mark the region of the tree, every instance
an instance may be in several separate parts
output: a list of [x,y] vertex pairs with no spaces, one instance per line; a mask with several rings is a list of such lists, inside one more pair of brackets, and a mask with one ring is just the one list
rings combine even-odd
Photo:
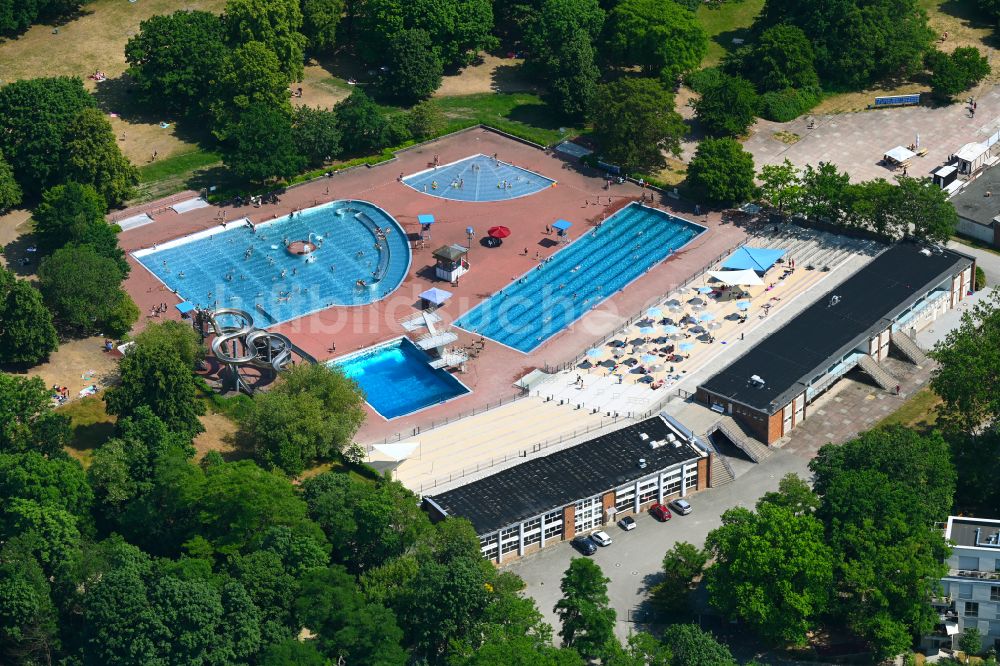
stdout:
[[670,0],[622,0],[610,13],[606,30],[608,51],[613,62],[620,67],[641,66],[646,74],[658,74],[666,84],[671,84],[684,74],[696,68],[707,53],[708,43],[706,33],[691,11]]
[[415,140],[426,140],[439,134],[445,128],[445,119],[440,107],[430,100],[425,100],[414,106],[408,114],[408,129]]
[[767,0],[752,29],[759,33],[772,26],[787,24],[799,27],[813,47],[818,72],[825,81],[856,88],[890,76],[905,75],[918,71],[923,54],[931,47],[935,35],[927,24],[927,15],[915,0],[874,0],[870,2],[857,0]]
[[687,666],[736,666],[736,662],[728,648],[716,641],[711,634],[700,629],[696,624],[672,624],[664,632],[663,641],[673,654],[674,664],[683,664]]
[[55,186],[43,192],[41,202],[33,213],[34,229],[38,246],[43,252],[50,253],[70,243],[82,243],[91,226],[105,223],[104,217],[107,212],[107,203],[93,186],[71,181],[67,183]]
[[42,504],[33,500],[14,498],[4,504],[0,518],[0,537],[5,541],[21,536],[27,537],[26,543],[30,543],[31,551],[38,561],[46,575],[51,577],[62,576],[79,553],[82,539],[78,526],[76,517],[64,509],[52,504]]
[[77,10],[86,0],[38,0],[30,2],[21,2],[14,0],[7,0],[0,4],[0,33],[11,35],[19,33],[25,30],[34,23],[43,19],[54,19]]
[[577,38],[578,33],[582,32],[588,44],[592,45],[600,35],[605,21],[605,13],[597,0],[543,0],[534,7],[525,7],[526,19],[524,40],[525,56],[525,67],[540,77],[547,77],[554,62],[558,60],[563,45]]
[[626,644],[623,648],[613,641],[610,646],[609,655],[601,661],[608,666],[671,666],[673,662],[673,656],[670,649],[651,634],[643,631],[635,633],[630,633]]
[[178,11],[168,15],[155,15],[141,22],[138,34],[130,38],[125,47],[125,57],[129,66],[128,75],[142,102],[179,115],[197,115],[205,111],[226,57],[226,49],[222,24],[217,15],[203,11]]
[[288,638],[280,642],[270,645],[263,652],[258,663],[262,666],[327,666],[328,661],[318,649],[312,640],[305,642],[292,638]]
[[728,136],[737,137],[743,135],[754,122],[757,114],[759,104],[756,90],[750,82],[743,78],[723,75],[716,84],[705,90],[695,104],[697,118],[706,131],[713,136]]
[[383,147],[388,123],[376,103],[360,89],[355,89],[348,98],[333,106],[342,131],[342,148],[347,154],[354,155],[370,153]]
[[788,473],[780,480],[777,492],[771,491],[766,493],[758,500],[758,504],[769,504],[789,509],[795,516],[814,515],[820,504],[819,498],[805,481],[794,473]]
[[793,212],[804,214],[811,219],[837,224],[841,222],[849,207],[850,177],[846,172],[840,173],[832,163],[821,162],[817,169],[808,164],[802,174],[803,192]]
[[819,86],[819,78],[815,66],[815,55],[811,44],[802,29],[794,25],[779,24],[764,30],[747,51],[737,70],[740,75],[752,81],[760,92],[781,91],[789,88],[802,89],[815,88]]
[[828,605],[833,577],[833,562],[830,548],[825,545],[823,524],[811,515],[797,515],[790,508],[769,502],[761,502],[756,513],[741,508],[731,509],[722,514],[722,526],[709,534],[705,545],[717,559],[706,574],[711,604],[730,617],[745,620],[767,640],[801,645],[806,643],[808,635]]
[[4,157],[2,152],[0,152],[0,214],[15,207],[21,203],[23,193],[14,175],[13,169]]
[[1000,343],[1000,292],[996,287],[970,310],[963,313],[960,325],[948,333],[944,340],[935,345],[932,355],[938,364],[931,376],[931,387],[944,403],[938,407],[938,423],[949,431],[967,433],[972,436],[983,434],[1000,415],[1000,376],[992,369],[1000,366],[1000,348],[994,343]]
[[57,349],[59,341],[50,313],[43,303],[41,293],[25,280],[19,280],[7,269],[0,267],[0,364],[36,364],[47,358],[49,354]]
[[702,575],[709,556],[705,551],[687,542],[677,542],[665,555],[662,564],[664,576],[650,591],[652,602],[659,612],[665,616],[669,615],[673,617],[679,614],[686,614],[689,610],[689,596],[698,578]]
[[267,0],[263,2],[256,0],[227,0],[223,20],[231,45],[244,45],[250,42],[260,42],[276,56],[287,81],[298,80],[302,78],[306,37],[301,33],[303,18],[299,0]]
[[250,447],[262,464],[280,468],[292,474],[299,474],[308,462],[319,459],[326,459],[338,453],[351,439],[364,420],[363,395],[355,383],[337,370],[317,363],[297,366],[283,373],[271,390],[255,395],[253,407],[241,422],[237,440]]
[[559,634],[565,647],[574,648],[585,658],[596,658],[604,654],[606,647],[614,638],[615,611],[608,606],[607,585],[610,579],[605,577],[599,566],[589,559],[574,558],[563,576],[561,583],[562,598],[558,601],[554,609],[562,624]]
[[949,55],[937,50],[929,51],[925,57],[925,66],[932,71],[930,81],[931,89],[934,96],[943,100],[950,100],[956,95],[971,88],[991,73],[990,61],[974,47],[958,47]]
[[727,205],[752,200],[756,189],[754,179],[755,169],[752,155],[744,150],[741,144],[730,138],[706,139],[699,143],[697,150],[688,167],[687,182],[695,196],[712,203]]
[[911,225],[913,236],[921,240],[944,243],[953,235],[958,222],[957,212],[949,200],[946,191],[932,184],[930,178],[911,178],[902,175],[898,180],[900,191],[898,202],[897,216]]
[[122,276],[115,262],[111,259],[101,256],[89,245],[61,248],[41,262],[39,274],[41,292],[46,303],[52,312],[54,321],[59,329],[74,334],[86,334],[101,331],[113,336],[119,336],[127,332],[138,317],[138,311],[131,299],[120,287]]
[[303,485],[304,495],[309,507],[309,516],[320,525],[333,547],[333,561],[342,564],[355,573],[368,571],[402,555],[415,545],[421,537],[430,531],[430,523],[425,513],[420,510],[418,498],[398,482],[382,481],[374,484],[357,480],[347,474],[328,472],[307,480]]
[[863,228],[891,239],[901,238],[908,233],[910,221],[900,217],[902,192],[901,188],[880,178],[860,183],[849,185],[846,190],[844,224]]
[[70,438],[69,418],[53,411],[50,392],[40,377],[29,378],[0,373],[0,453],[18,453],[37,452],[50,458],[64,455],[63,446]]
[[628,170],[656,170],[665,164],[663,150],[680,155],[680,140],[687,131],[681,116],[675,111],[673,97],[654,79],[622,78],[617,81],[599,86],[592,111],[595,135],[601,146],[604,157]]
[[[952,506],[957,480],[948,444],[939,433],[922,434],[912,429],[901,426],[891,426],[867,431],[841,445],[828,444],[821,447],[809,467],[813,474],[816,493],[822,496],[828,495],[830,486],[839,476],[851,471],[879,470],[896,483],[905,484],[913,493],[916,501],[906,509],[917,523],[928,524],[942,520],[948,515]],[[829,509],[829,499],[825,503]]]
[[296,604],[296,612],[302,623],[317,635],[321,651],[332,659],[343,658],[349,663],[400,665],[407,663],[407,656],[401,646],[403,635],[390,611],[376,604],[367,602],[357,588],[354,580],[342,567],[333,567],[325,569],[315,569],[305,574]]
[[548,87],[549,101],[560,114],[571,119],[581,119],[591,110],[600,76],[600,72],[595,62],[595,53],[588,34],[581,29],[572,34],[568,41],[561,43],[556,47],[557,51],[548,65]]
[[121,359],[119,366],[120,383],[104,393],[108,413],[121,417],[133,416],[143,407],[148,407],[152,414],[161,419],[169,429],[192,436],[204,430],[197,417],[204,412],[204,406],[197,400],[192,366],[183,360],[175,346],[166,341],[148,339],[142,344],[137,343],[128,354]]
[[397,32],[388,46],[385,56],[387,71],[383,74],[378,86],[381,93],[390,99],[408,105],[431,96],[441,83],[443,72],[442,63],[433,49],[430,36],[426,31],[418,29],[410,29]]
[[332,159],[340,151],[341,132],[336,114],[331,111],[317,107],[299,106],[293,112],[292,129],[293,139],[298,153],[304,156],[310,166],[319,166]]
[[802,181],[798,169],[786,158],[781,165],[764,165],[759,173],[760,187],[760,193],[762,200],[777,208],[780,214],[784,214],[786,208],[793,209],[802,196],[803,188]]
[[223,62],[214,96],[210,104],[214,119],[213,134],[219,139],[224,141],[238,124],[242,114],[253,108],[290,111],[288,85],[289,79],[281,69],[281,64],[277,56],[262,42],[248,42],[232,51]]
[[80,183],[92,185],[110,206],[116,206],[130,197],[138,183],[138,171],[121,152],[111,126],[103,112],[94,107],[83,110],[68,126],[64,140],[64,163],[65,177]]
[[307,40],[306,48],[309,52],[317,55],[331,52],[336,42],[337,29],[345,8],[345,0],[302,0],[301,7],[303,22],[301,31]]
[[16,498],[32,501],[39,505],[55,507],[65,511],[84,522],[89,521],[93,495],[82,466],[74,459],[62,456],[49,458],[36,451],[21,453],[0,453],[0,496],[9,501]]
[[84,88],[80,78],[57,77],[14,81],[0,88],[0,123],[6,130],[0,134],[0,149],[12,168],[22,190],[29,196],[36,196],[43,190],[62,181],[64,176],[63,155],[64,140],[71,124],[84,109],[96,107],[96,103]]
[[497,46],[498,42],[491,34],[493,23],[492,3],[488,0],[413,0],[406,2],[399,0],[367,0],[360,4],[359,29],[366,37],[357,44],[362,58],[371,63],[381,62],[399,32],[418,28],[428,33],[435,53],[446,68],[457,68],[471,63],[477,52]]
[[978,627],[970,623],[972,626],[967,626],[958,640],[958,647],[965,655],[965,663],[970,663],[970,657],[978,654],[982,649],[982,638]]
[[206,351],[198,333],[188,324],[176,321],[167,320],[159,323],[150,323],[142,332],[135,336],[134,341],[138,346],[162,346],[172,348],[187,368],[194,368],[196,364],[204,359]]
[[298,173],[305,164],[305,159],[296,149],[291,119],[286,110],[256,105],[244,110],[236,124],[228,129],[228,138],[231,146],[224,155],[225,162],[236,174],[255,183],[262,183],[275,178],[288,178]]
[[52,599],[51,586],[36,558],[24,549],[18,539],[0,548],[0,659],[7,663],[51,663],[53,652],[60,647],[58,627],[58,611]]

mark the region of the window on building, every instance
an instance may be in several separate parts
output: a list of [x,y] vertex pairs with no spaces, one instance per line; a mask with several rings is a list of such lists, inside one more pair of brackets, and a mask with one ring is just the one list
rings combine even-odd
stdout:
[[664,496],[667,497],[680,493],[682,483],[680,470],[676,470],[675,472],[671,472],[664,482]]
[[690,470],[686,479],[685,480],[685,488],[687,489],[696,488],[698,484],[698,472],[696,466],[694,469]]
[[575,531],[579,533],[589,531],[600,525],[603,511],[602,503],[599,496],[576,502],[575,506],[576,510],[575,519]]
[[996,585],[990,587],[990,600],[995,602],[1000,601],[1000,586],[994,586]]
[[1000,572],[1000,558],[999,558],[995,560],[994,569],[995,572]]
[[959,556],[959,570],[976,571],[979,569],[979,558],[972,556]]
[[615,507],[620,511],[627,511],[633,508],[635,493],[635,488],[634,484],[628,484],[628,485],[617,488],[616,493]]
[[539,543],[541,542],[541,519],[539,518],[538,518],[524,522],[524,543],[526,547],[532,544]]
[[644,504],[650,502],[656,501],[658,497],[658,485],[659,487],[658,477],[654,477],[649,479],[644,480],[639,483],[639,503]]
[[493,533],[480,538],[481,550],[484,557],[488,559],[495,559],[497,547],[497,533]]
[[964,616],[969,617],[978,617],[979,611],[979,602],[964,602]]
[[958,599],[971,599],[973,594],[973,583],[958,583]]
[[519,527],[515,526],[501,530],[502,545],[500,553],[505,554],[517,550],[519,542]]

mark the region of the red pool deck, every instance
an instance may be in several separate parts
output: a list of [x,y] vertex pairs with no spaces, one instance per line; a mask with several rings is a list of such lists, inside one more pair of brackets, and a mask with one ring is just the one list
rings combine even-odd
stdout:
[[[419,311],[419,293],[435,285],[455,294],[438,312],[446,325],[537,264],[536,252],[542,260],[562,247],[544,229],[561,217],[573,223],[568,235],[573,240],[610,213],[644,194],[654,196],[654,206],[706,226],[708,231],[528,355],[487,340],[484,349],[458,377],[473,390],[471,394],[389,422],[371,410],[356,440],[367,444],[401,432],[408,437],[414,430],[462,414],[518,393],[513,383],[532,369],[567,362],[658,297],[674,288],[746,236],[742,229],[722,222],[719,213],[695,216],[691,206],[628,183],[607,187],[602,175],[556,153],[542,151],[491,131],[477,128],[399,153],[395,161],[372,168],[358,168],[287,190],[278,204],[224,209],[213,206],[178,215],[171,210],[154,215],[156,222],[121,233],[121,245],[129,252],[218,225],[222,210],[229,221],[247,217],[256,223],[335,199],[367,200],[387,210],[413,238],[418,231],[417,214],[432,213],[436,219],[427,248],[414,250],[410,271],[398,289],[382,302],[356,307],[333,307],[273,327],[321,361],[405,334],[398,321]],[[397,181],[399,174],[408,175],[428,167],[436,155],[443,165],[477,153],[485,153],[556,180],[557,185],[532,195],[508,201],[475,203],[444,200],[420,193]],[[144,315],[136,328],[146,326],[150,309],[164,302],[169,306],[163,317],[180,318],[173,306],[181,300],[131,257],[132,271],[125,285]],[[471,225],[477,234],[468,257],[472,268],[455,287],[434,278],[431,251],[445,244],[469,244],[465,229]],[[489,226],[505,225],[513,231],[500,248],[486,248],[478,244]],[[459,346],[480,338],[456,329]],[[146,209],[162,208],[155,202]]]

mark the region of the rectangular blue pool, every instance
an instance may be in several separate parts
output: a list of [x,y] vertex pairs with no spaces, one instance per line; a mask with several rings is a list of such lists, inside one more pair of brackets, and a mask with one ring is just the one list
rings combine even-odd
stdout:
[[526,353],[530,352],[701,234],[706,228],[659,210],[633,202],[538,266],[460,317],[455,325]]
[[397,418],[471,392],[465,385],[445,370],[432,368],[429,364],[429,356],[407,339],[401,338],[389,343],[366,349],[354,354],[330,362],[359,384],[372,408],[386,419]]

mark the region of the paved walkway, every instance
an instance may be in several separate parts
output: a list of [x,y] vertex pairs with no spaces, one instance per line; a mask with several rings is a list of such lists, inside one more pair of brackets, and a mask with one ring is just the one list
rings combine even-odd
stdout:
[[815,116],[815,128],[809,130],[807,116],[787,123],[778,123],[762,120],[757,122],[744,146],[753,156],[757,166],[780,163],[786,158],[798,167],[821,162],[831,162],[850,174],[853,183],[882,177],[890,180],[897,174],[878,164],[885,152],[899,145],[910,146],[920,136],[920,147],[929,149],[926,156],[913,158],[907,176],[927,176],[966,143],[983,141],[1000,128],[1000,87],[993,87],[978,97],[975,117],[970,116],[963,103],[940,107],[919,106],[873,110],[858,113]]

